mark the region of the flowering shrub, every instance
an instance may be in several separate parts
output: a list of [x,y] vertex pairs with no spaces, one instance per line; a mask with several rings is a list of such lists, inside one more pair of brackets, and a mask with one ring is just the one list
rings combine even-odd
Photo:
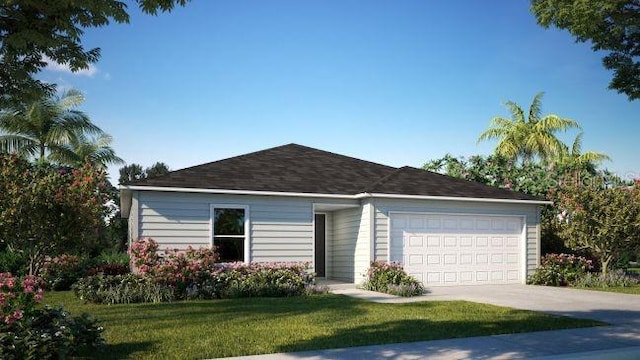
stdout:
[[239,263],[232,263],[219,267],[216,275],[222,288],[217,297],[276,297],[301,295],[305,293],[306,289],[313,281],[313,275],[310,271],[309,264],[301,263],[253,263],[249,264]]
[[85,275],[89,264],[89,260],[76,255],[62,254],[54,258],[46,257],[42,273],[42,277],[46,283],[48,289],[57,291],[64,290],[69,290],[72,284]]
[[87,302],[105,304],[137,303],[144,302],[159,303],[173,300],[175,297],[173,290],[145,275],[136,274],[114,275],[112,276],[100,274],[93,276],[89,276],[81,279],[72,286],[73,291],[78,298]]
[[366,290],[381,292],[401,296],[416,296],[424,293],[424,288],[422,284],[413,277],[405,272],[401,264],[393,262],[389,263],[382,261],[373,261],[367,272],[365,281],[361,286]]
[[80,280],[73,288],[78,297],[88,302],[103,303],[154,302],[196,298],[200,299],[265,296],[289,296],[306,294],[308,286],[313,283],[313,276],[307,263],[255,263],[249,264],[241,263],[217,264],[218,256],[215,250],[206,248],[194,249],[190,247],[185,251],[166,250],[160,255],[157,243],[151,239],[140,239],[132,244],[130,251],[131,263],[138,272],[127,276],[107,276],[106,272]]
[[159,246],[152,238],[142,238],[133,242],[129,250],[131,266],[138,272],[144,274],[150,271],[151,268],[159,263],[160,259],[158,254]]
[[21,280],[8,273],[0,273],[0,359],[40,359],[65,358],[85,349],[92,349],[104,343],[102,336],[103,328],[97,325],[97,321],[87,314],[77,317],[72,317],[61,307],[55,309],[47,306],[40,309],[35,307],[42,299],[44,291],[44,282],[39,278],[32,276],[26,276]]
[[32,276],[27,276],[21,281],[10,274],[11,273],[0,273],[0,324],[7,326],[12,326],[16,321],[20,320],[24,317],[25,313],[29,313],[34,311],[36,304],[42,300],[44,291],[42,279]]
[[592,261],[580,256],[569,254],[548,254],[543,257],[540,265],[534,273],[528,279],[528,284],[554,286],[565,286],[573,284],[577,280],[587,274],[593,267]]

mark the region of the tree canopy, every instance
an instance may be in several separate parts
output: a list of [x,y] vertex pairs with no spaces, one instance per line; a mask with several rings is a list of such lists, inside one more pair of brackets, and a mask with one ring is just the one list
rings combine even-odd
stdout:
[[164,175],[170,172],[170,169],[168,165],[162,162],[155,162],[152,166],[145,168],[138,164],[134,163],[120,167],[119,172],[120,176],[118,180],[119,184],[128,184],[132,182],[144,179],[156,177]]
[[[100,58],[100,48],[86,49],[81,42],[84,29],[104,26],[113,21],[117,23],[129,23],[126,2],[114,0],[62,0],[50,1],[28,0],[5,0],[0,7],[0,109],[12,104],[32,101],[55,91],[55,85],[43,82],[33,77],[50,61],[68,66],[73,72],[85,69]],[[155,15],[159,12],[171,11],[176,5],[184,6],[189,0],[135,0],[144,13]]]
[[512,101],[504,103],[511,113],[511,118],[495,117],[491,120],[489,128],[479,136],[478,142],[494,139],[498,140],[495,150],[495,154],[516,161],[520,160],[524,163],[530,163],[537,159],[547,163],[562,153],[566,146],[556,136],[556,132],[581,128],[577,121],[552,114],[542,116],[542,98],[544,93],[540,92],[534,98],[527,114],[519,105]]
[[561,29],[568,30],[575,38],[577,42],[591,42],[593,51],[603,51],[608,53],[603,59],[603,64],[606,69],[613,71],[613,77],[608,87],[627,95],[630,101],[640,99],[640,1],[636,0],[531,0],[531,10],[536,17],[539,24],[547,28],[553,25]]
[[48,154],[55,152],[63,146],[75,140],[84,134],[103,134],[102,130],[90,121],[88,116],[76,107],[84,101],[84,96],[78,90],[69,90],[58,96],[47,96],[21,106],[12,106],[8,109],[0,112],[0,152],[11,153],[17,153],[29,156],[34,156],[43,161]]

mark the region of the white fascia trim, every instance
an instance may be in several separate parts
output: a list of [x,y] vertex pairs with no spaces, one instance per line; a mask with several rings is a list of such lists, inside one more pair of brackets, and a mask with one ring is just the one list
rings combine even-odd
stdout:
[[132,190],[149,191],[179,192],[194,193],[228,194],[239,195],[251,195],[274,196],[304,197],[321,198],[357,199],[357,197],[353,195],[327,194],[311,193],[284,192],[266,191],[238,190],[216,189],[187,188],[171,187],[132,186],[121,186],[120,189]]
[[550,205],[554,203],[550,201],[530,200],[505,199],[487,198],[456,197],[436,196],[414,195],[374,193],[361,193],[354,195],[331,194],[311,193],[286,192],[266,191],[242,190],[214,189],[168,187],[134,186],[121,185],[119,189],[124,190],[157,191],[172,192],[199,193],[246,195],[279,196],[300,197],[323,198],[350,199],[377,198],[402,199],[434,200],[473,202],[504,203]]
[[394,194],[374,193],[361,193],[356,195],[358,199],[371,197],[376,198],[403,199],[430,200],[458,201],[467,202],[503,203],[522,204],[551,205],[554,203],[550,201],[534,200],[502,199],[490,198],[453,197],[439,196],[411,195]]

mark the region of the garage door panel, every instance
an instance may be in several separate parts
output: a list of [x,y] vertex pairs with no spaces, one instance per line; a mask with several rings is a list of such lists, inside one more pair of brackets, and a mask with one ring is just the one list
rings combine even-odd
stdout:
[[428,285],[484,284],[518,283],[522,280],[521,273],[522,229],[523,225],[521,218],[502,216],[474,215],[457,215],[427,214],[419,215],[393,214],[391,221],[391,260],[402,259],[407,272]]

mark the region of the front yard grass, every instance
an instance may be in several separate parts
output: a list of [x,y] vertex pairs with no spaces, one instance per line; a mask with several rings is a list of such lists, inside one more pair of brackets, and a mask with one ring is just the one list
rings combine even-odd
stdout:
[[99,319],[105,328],[106,347],[98,354],[89,354],[96,358],[175,359],[195,359],[310,350],[390,343],[407,342],[594,326],[603,324],[596,321],[577,319],[489,305],[460,301],[435,301],[401,304],[378,304],[338,295],[282,298],[251,298],[227,300],[197,301],[156,304],[106,305],[84,304],[70,292],[53,292],[45,294],[44,304],[63,306],[75,316],[87,311]]

